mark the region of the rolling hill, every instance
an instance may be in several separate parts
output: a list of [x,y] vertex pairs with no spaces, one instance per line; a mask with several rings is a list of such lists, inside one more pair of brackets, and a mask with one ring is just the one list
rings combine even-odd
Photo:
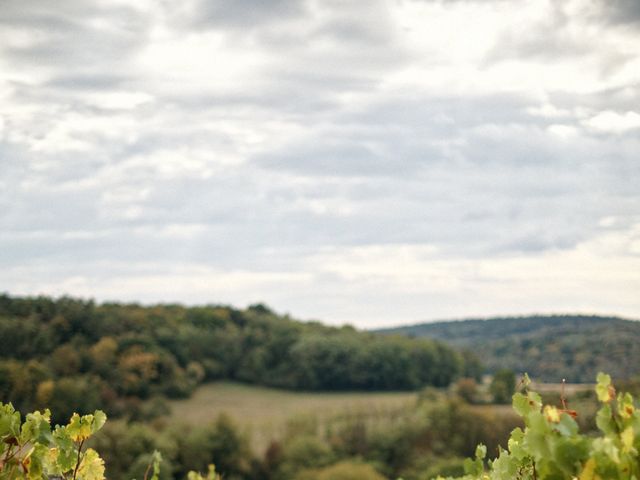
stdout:
[[411,391],[427,386],[446,387],[459,376],[478,372],[478,364],[440,341],[401,337],[385,337],[347,327],[329,327],[316,322],[302,322],[274,312],[260,303],[242,309],[216,304],[193,307],[170,304],[151,305],[103,303],[68,297],[15,297],[0,293],[0,385],[0,401],[11,402],[21,411],[50,407],[63,420],[76,411],[91,411],[101,407],[111,415],[148,415],[136,410],[144,399],[187,398],[201,383],[224,380],[299,391]]
[[541,316],[530,316],[464,320],[428,323],[378,330],[381,334],[398,334],[414,337],[426,337],[443,341],[453,346],[467,348],[476,353],[489,372],[502,368],[510,368],[517,372],[527,372],[533,377],[541,381],[558,382],[564,378],[569,382],[593,382],[598,371],[610,372],[614,378],[625,379],[640,374],[640,322],[614,317],[575,315],[555,315]]

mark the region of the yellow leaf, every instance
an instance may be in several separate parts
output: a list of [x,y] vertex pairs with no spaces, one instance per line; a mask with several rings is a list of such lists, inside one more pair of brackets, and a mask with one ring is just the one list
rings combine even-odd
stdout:
[[560,414],[557,408],[556,407],[547,405],[546,407],[545,405],[543,412],[548,422],[559,423],[560,419]]
[[595,480],[599,477],[595,474],[596,462],[594,458],[590,458],[585,464],[578,480]]
[[89,448],[84,454],[78,470],[77,478],[80,480],[104,480],[104,473],[105,471],[104,462],[95,450]]
[[91,428],[93,420],[93,415],[85,415],[81,417],[76,413],[74,413],[71,418],[69,423],[67,427],[67,431],[74,442],[81,441],[86,439],[90,437],[92,433]]
[[621,434],[621,438],[623,447],[623,451],[626,453],[630,451],[633,447],[634,435],[633,427],[629,425]]
[[627,419],[632,417],[635,411],[633,400],[632,396],[628,393],[623,395],[619,395],[618,400],[618,411],[621,417]]

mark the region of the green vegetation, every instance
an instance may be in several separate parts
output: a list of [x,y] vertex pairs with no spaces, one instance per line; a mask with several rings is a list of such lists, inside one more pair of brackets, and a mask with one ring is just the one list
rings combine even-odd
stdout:
[[203,382],[226,379],[281,388],[310,391],[381,390],[415,390],[426,385],[445,386],[462,374],[478,371],[477,361],[436,341],[381,336],[357,331],[350,327],[332,328],[316,323],[302,323],[274,313],[262,305],[255,305],[244,310],[223,306],[187,307],[176,305],[160,305],[145,307],[139,305],[101,304],[65,297],[55,300],[47,297],[23,298],[0,295],[0,338],[12,340],[0,343],[0,401],[11,401],[22,411],[51,406],[55,422],[61,422],[75,411],[88,412],[100,408],[112,416],[126,415],[131,419],[147,419],[167,413],[161,399],[151,403],[141,401],[156,397],[186,398]]
[[[630,480],[640,478],[640,414],[630,393],[616,393],[608,375],[599,374],[595,394],[600,407],[595,416],[598,433],[582,431],[575,419],[582,414],[567,407],[567,399],[560,397],[560,406],[545,404],[540,395],[528,390],[528,376],[521,383],[524,390],[513,395],[513,408],[525,423],[515,428],[497,417],[481,418],[480,411],[434,390],[423,391],[418,404],[383,430],[369,429],[353,416],[341,424],[334,424],[321,436],[312,425],[297,424],[281,441],[272,443],[260,459],[247,450],[246,441],[227,417],[221,416],[212,424],[198,427],[113,423],[103,426],[107,417],[101,411],[82,416],[74,414],[66,425],[51,428],[49,411],[29,413],[24,421],[11,405],[0,404],[0,479],[42,480],[52,478],[75,480],[127,479],[160,480],[164,479],[219,480],[218,470],[224,479],[323,480],[382,480],[402,477],[408,480],[427,480],[436,477],[442,480]],[[511,430],[508,442],[496,441],[497,428]],[[475,459],[460,460],[459,455],[475,450]],[[203,475],[190,471],[191,466],[209,474]]]
[[539,381],[560,382],[563,378],[572,383],[591,382],[599,371],[607,371],[616,379],[627,379],[639,374],[640,356],[640,322],[620,319],[615,317],[554,315],[550,316],[534,316],[427,323],[378,331],[387,334],[402,334],[407,336],[437,339],[456,347],[473,348],[473,352],[482,352],[482,362],[490,373],[506,368],[518,372],[527,372]]
[[21,479],[30,480],[54,477],[68,478],[72,480],[99,480],[104,478],[105,464],[93,448],[83,449],[84,442],[103,427],[107,417],[102,411],[97,411],[93,414],[81,416],[74,414],[65,426],[57,426],[52,431],[50,423],[51,412],[47,410],[42,413],[38,411],[27,414],[24,423],[20,414],[11,404],[0,404],[0,479],[5,480]]
[[[105,462],[94,448],[85,446],[95,438],[95,434],[104,426],[107,418],[104,412],[98,410],[91,414],[81,416],[74,412],[67,425],[57,425],[52,430],[51,423],[51,413],[47,408],[43,413],[39,411],[27,414],[23,422],[21,414],[10,404],[0,403],[0,480],[38,480],[51,479],[78,480],[103,480],[105,476]],[[162,456],[157,450],[145,457],[148,461],[144,468],[144,480],[158,480],[167,473],[161,472]],[[187,473],[188,480],[220,480],[212,466],[209,466],[209,474],[205,477],[193,471]]]
[[[207,421],[203,415],[200,422],[187,423],[180,420],[180,413],[188,411],[188,403],[174,413],[174,419],[159,419],[150,423],[110,421],[90,445],[102,454],[107,467],[107,478],[114,479],[141,478],[149,461],[148,452],[158,449],[163,455],[162,479],[181,479],[191,469],[205,471],[208,463],[214,463],[224,479],[263,480],[298,480],[320,478],[361,478],[343,476],[348,474],[377,475],[387,479],[424,480],[440,473],[461,473],[464,456],[472,455],[478,442],[483,442],[496,452],[498,445],[504,445],[510,431],[521,423],[513,412],[487,405],[472,406],[440,390],[427,389],[412,402],[371,410],[367,409],[337,410],[331,415],[326,412],[300,412],[287,419],[282,418],[280,428],[261,438],[258,446],[251,444],[252,436],[248,428],[249,420],[237,417],[248,410],[241,408]],[[301,394],[311,400],[313,409],[319,407],[328,395],[318,393],[314,403],[313,394]],[[303,407],[292,400],[285,406]],[[271,415],[265,408],[265,416]]]
[[501,404],[509,403],[514,392],[515,388],[515,375],[513,371],[508,369],[502,369],[495,372],[490,387],[490,391],[493,397],[493,401],[496,403]]
[[[212,462],[225,479],[250,480],[276,480],[389,478],[394,479],[401,475],[407,480],[424,480],[426,471],[432,476],[441,472],[462,472],[462,457],[472,453],[476,442],[481,441],[496,448],[518,422],[513,414],[493,411],[487,406],[479,409],[437,390],[427,389],[414,402],[387,409],[338,411],[330,417],[319,418],[311,414],[297,415],[284,422],[282,430],[260,449],[250,448],[250,439],[245,430],[230,416],[220,414],[212,421],[202,420],[196,424],[160,419],[150,423],[111,421],[83,445],[100,453],[106,467],[105,477],[116,480],[144,479],[154,461],[151,451],[159,450],[163,460],[156,459],[160,470],[158,480],[183,479],[193,469],[205,472]],[[459,431],[459,424],[467,425],[465,431]],[[329,395],[317,394],[321,401]],[[352,394],[338,394],[347,398]]]
[[357,417],[369,423],[381,422],[386,424],[397,415],[414,408],[418,395],[414,392],[297,392],[224,381],[207,384],[198,388],[190,398],[170,401],[171,413],[170,420],[183,422],[194,426],[214,421],[221,412],[228,414],[237,424],[240,430],[248,433],[253,449],[257,451],[263,451],[272,439],[283,437],[287,429],[296,423],[313,422],[320,432],[336,418]]
[[[512,396],[517,415],[505,404],[516,389],[509,347],[493,353],[504,360],[490,384],[479,382],[480,365],[468,351],[457,351],[436,340],[374,334],[295,321],[258,304],[243,310],[223,306],[192,307],[101,304],[69,298],[14,298],[0,294],[0,386],[1,402],[12,402],[20,411],[40,409],[22,420],[11,404],[0,404],[0,480],[59,478],[67,480],[128,480],[215,479],[236,480],[418,480],[465,475],[464,480],[494,479],[579,480],[639,478],[640,418],[630,395],[615,395],[608,376],[600,376],[596,395],[573,388],[570,400],[579,415],[568,408],[565,388],[540,395],[526,391]],[[441,329],[460,334],[459,343],[485,335],[495,347],[508,338],[527,349],[546,338],[549,358],[560,354],[557,370],[600,362],[601,357],[584,352],[585,345],[621,340],[617,327],[631,339],[638,324],[619,320],[572,317],[562,320],[544,318],[529,325],[512,320],[481,324],[461,322]],[[573,333],[582,323],[600,335],[593,341]],[[640,390],[630,365],[624,387],[637,394]],[[611,350],[611,357],[628,351],[624,364],[632,364],[636,352],[626,347]],[[504,327],[500,335],[480,332],[486,326]],[[105,418],[100,409],[117,418],[101,428]],[[567,327],[564,340],[557,324]],[[475,461],[463,461],[478,452]]]
[[563,407],[543,405],[541,397],[533,392],[516,393],[513,397],[513,408],[524,418],[525,429],[516,428],[511,434],[507,449],[501,449],[497,458],[485,465],[484,458],[488,449],[481,444],[477,449],[474,461],[468,460],[465,466],[466,474],[458,480],[511,480],[515,479],[530,480],[627,480],[640,478],[640,415],[630,393],[616,395],[610,376],[600,373],[596,390],[597,396],[602,405],[595,417],[600,436],[582,435],[574,418],[578,413]]

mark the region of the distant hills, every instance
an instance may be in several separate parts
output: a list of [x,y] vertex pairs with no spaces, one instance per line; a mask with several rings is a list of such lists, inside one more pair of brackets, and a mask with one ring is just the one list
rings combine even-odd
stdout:
[[614,378],[625,379],[640,375],[640,322],[615,317],[572,315],[559,315],[539,316],[532,316],[477,319],[428,323],[378,330],[377,333],[406,335],[412,337],[426,337],[443,341],[453,346],[469,349],[476,354],[489,372],[508,367],[518,373],[528,372],[531,377],[539,381],[558,382],[564,378],[570,383],[593,382],[598,371],[609,372]]

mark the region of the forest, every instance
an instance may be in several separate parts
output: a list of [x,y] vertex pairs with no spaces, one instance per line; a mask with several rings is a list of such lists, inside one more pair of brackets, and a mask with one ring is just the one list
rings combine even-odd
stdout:
[[[312,391],[367,390],[415,390],[426,386],[445,387],[458,377],[479,377],[481,370],[478,360],[468,352],[455,350],[438,341],[397,336],[388,337],[358,331],[350,327],[334,328],[315,323],[303,323],[275,313],[263,305],[254,305],[242,310],[226,306],[185,307],[178,305],[99,304],[75,298],[15,297],[0,295],[0,338],[12,340],[0,342],[0,399],[24,411],[47,406],[53,410],[55,421],[66,419],[75,411],[91,411],[99,407],[113,417],[146,415],[143,410],[162,404],[162,397],[175,398],[187,397],[203,382],[224,379],[288,389]],[[155,397],[160,399],[157,403],[141,402]]]
[[493,372],[506,367],[518,372],[527,372],[539,381],[558,382],[565,380],[574,383],[584,382],[591,383],[599,371],[607,371],[616,379],[626,379],[637,375],[640,362],[640,322],[613,317],[578,315],[536,315],[531,316],[479,319],[429,323],[379,330],[383,334],[401,334],[416,338],[430,338],[440,340],[450,345],[465,348],[472,348],[477,352],[482,352],[482,361],[487,371]]

